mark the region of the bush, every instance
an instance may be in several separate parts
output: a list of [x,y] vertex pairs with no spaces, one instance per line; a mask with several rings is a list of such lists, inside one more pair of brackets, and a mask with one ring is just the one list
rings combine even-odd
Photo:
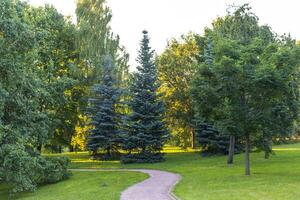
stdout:
[[54,183],[68,178],[70,174],[67,169],[69,163],[69,159],[64,157],[43,157],[39,155],[33,155],[29,153],[25,150],[24,146],[18,145],[6,144],[8,145],[2,145],[0,149],[0,181],[10,185],[11,187],[10,193],[13,194],[18,193],[24,191],[35,191],[38,184]]
[[36,157],[33,157],[25,151],[23,146],[17,145],[6,144],[1,146],[0,151],[0,178],[2,182],[7,183],[12,187],[10,193],[16,193],[24,191],[33,191],[36,189],[35,178],[34,179],[36,172],[32,169],[36,169]]
[[164,161],[164,158],[162,153],[157,153],[143,152],[145,153],[128,154],[121,157],[121,162],[125,164],[134,163],[153,163],[160,162]]
[[63,157],[40,157],[38,161],[39,169],[36,177],[37,179],[37,184],[55,183],[65,179],[69,178],[70,174],[70,173],[67,168],[70,162],[69,158]]
[[121,156],[121,153],[119,152],[111,152],[110,154],[104,153],[98,153],[91,156],[91,159],[94,160],[110,161],[115,161],[120,160]]

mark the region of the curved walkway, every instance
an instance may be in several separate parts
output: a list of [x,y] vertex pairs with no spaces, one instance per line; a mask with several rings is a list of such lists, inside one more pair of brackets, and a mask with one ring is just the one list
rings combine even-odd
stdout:
[[181,176],[177,174],[169,172],[157,170],[143,169],[70,169],[73,171],[133,171],[145,173],[151,176],[149,178],[128,188],[122,192],[121,196],[121,200],[179,200],[172,192],[173,187],[178,183],[181,178]]

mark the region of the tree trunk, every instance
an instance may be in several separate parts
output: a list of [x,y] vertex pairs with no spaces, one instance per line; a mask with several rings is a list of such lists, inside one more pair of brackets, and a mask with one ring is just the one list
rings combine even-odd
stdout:
[[58,149],[59,153],[62,153],[62,148],[59,144]]
[[191,133],[192,139],[191,148],[194,149],[195,149],[195,133],[194,129],[191,129]]
[[107,147],[106,151],[106,155],[109,157],[111,157],[111,148],[109,147]]
[[245,148],[245,175],[249,176],[250,174],[250,136],[248,135],[246,135]]
[[70,152],[74,152],[74,148],[73,145],[69,145],[69,150]]
[[235,136],[231,135],[230,138],[230,142],[228,155],[227,164],[233,164],[234,153],[235,147]]
[[266,150],[265,153],[264,157],[265,159],[269,159],[270,154],[268,150]]

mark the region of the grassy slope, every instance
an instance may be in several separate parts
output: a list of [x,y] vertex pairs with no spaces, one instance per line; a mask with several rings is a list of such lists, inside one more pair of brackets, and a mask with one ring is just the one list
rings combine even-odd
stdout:
[[243,155],[236,155],[234,167],[225,165],[226,157],[223,156],[202,158],[198,153],[171,153],[167,154],[167,161],[163,163],[151,164],[140,164],[122,165],[117,162],[94,162],[87,159],[86,154],[83,153],[78,156],[71,155],[73,161],[72,168],[96,167],[105,168],[145,168],[160,169],[180,173],[183,178],[179,184],[175,187],[175,194],[184,200],[271,200],[294,199],[300,199],[300,144],[294,144],[290,145],[284,145],[275,147],[276,155],[271,157],[269,160],[265,160],[262,153],[251,153],[252,176],[248,177],[244,176]]
[[[284,145],[275,147],[276,155],[271,157],[269,160],[265,160],[262,153],[251,153],[252,175],[249,177],[244,176],[243,159],[243,155],[236,155],[234,166],[228,166],[225,164],[226,156],[210,157],[203,158],[197,153],[175,153],[169,152],[167,155],[167,161],[163,163],[149,164],[138,164],[122,165],[118,162],[97,162],[89,160],[87,153],[69,154],[65,154],[73,160],[71,168],[145,168],[160,169],[180,173],[183,178],[175,189],[175,194],[184,200],[266,200],[299,199],[300,195],[300,144],[294,144],[290,145]],[[54,199],[71,199],[75,196],[77,200],[93,199],[91,190],[97,190],[101,200],[108,200],[118,199],[119,192],[127,186],[146,177],[142,175],[128,172],[111,172],[76,172],[72,179],[58,184],[41,187],[35,195],[31,194],[29,199],[47,200]],[[107,183],[108,187],[102,187],[104,182]]]
[[[90,200],[119,200],[121,191],[133,184],[141,181],[147,178],[147,175],[145,174],[133,172],[73,172],[73,176],[68,180],[56,184],[46,185],[41,187],[34,193],[25,193],[19,196],[17,199],[24,200]],[[8,199],[7,191],[0,187],[0,199],[4,200]]]

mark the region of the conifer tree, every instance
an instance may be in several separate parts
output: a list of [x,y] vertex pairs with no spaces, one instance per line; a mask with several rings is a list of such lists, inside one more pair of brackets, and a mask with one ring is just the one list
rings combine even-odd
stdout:
[[132,111],[127,121],[128,127],[124,138],[124,142],[123,146],[125,150],[139,152],[136,154],[130,154],[123,157],[123,162],[157,162],[163,159],[161,152],[163,146],[168,138],[169,134],[164,122],[164,104],[159,98],[161,97],[157,92],[159,85],[157,81],[157,69],[154,62],[154,52],[149,45],[148,31],[143,31],[143,38],[140,44],[141,45],[137,61],[139,64],[137,71],[134,75],[132,84],[130,90],[132,97],[131,101],[129,102],[129,106]]
[[120,142],[119,131],[119,119],[120,115],[117,112],[117,105],[118,107],[121,91],[116,85],[116,80],[113,75],[114,67],[110,56],[105,56],[104,60],[103,75],[101,84],[96,84],[93,89],[95,96],[90,99],[90,104],[89,114],[91,118],[91,126],[93,127],[89,134],[88,139],[87,148],[92,151],[94,156],[96,155],[98,150],[104,150],[106,154],[104,158],[108,159],[113,157],[117,151],[118,146]]
[[229,137],[225,135],[220,134],[211,124],[207,123],[196,123],[195,131],[198,144],[202,147],[202,153],[203,155],[210,154],[226,154],[228,151],[229,141]]

